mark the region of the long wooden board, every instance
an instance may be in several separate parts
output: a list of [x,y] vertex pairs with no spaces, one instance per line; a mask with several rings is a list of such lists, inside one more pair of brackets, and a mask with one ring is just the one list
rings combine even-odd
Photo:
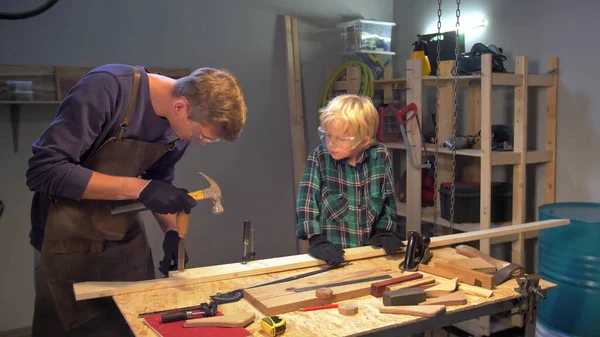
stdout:
[[[76,300],[83,300],[160,289],[169,288],[250,276],[326,265],[324,261],[314,259],[307,254],[302,254],[268,259],[252,261],[246,264],[235,263],[188,269],[183,272],[172,272],[169,279],[159,279],[135,282],[87,282],[75,283],[73,287]],[[562,226],[571,223],[566,219],[559,220],[547,220],[518,225],[506,226],[491,229],[441,236],[431,238],[430,248],[433,248],[483,239]],[[383,249],[374,249],[369,246],[345,249],[345,261],[351,261],[387,255]]]
[[339,273],[336,275],[322,275],[316,280],[299,280],[291,282],[245,290],[244,298],[266,315],[273,315],[298,310],[304,307],[318,306],[355,298],[370,295],[372,281],[366,281],[353,284],[331,287],[333,294],[331,298],[327,299],[322,299],[315,296],[315,291],[294,292],[294,288],[308,287],[316,285],[322,285],[352,280],[358,280],[381,275],[390,275],[392,278],[406,275],[399,271],[387,270],[383,270],[380,268],[364,269],[358,273],[354,272]]

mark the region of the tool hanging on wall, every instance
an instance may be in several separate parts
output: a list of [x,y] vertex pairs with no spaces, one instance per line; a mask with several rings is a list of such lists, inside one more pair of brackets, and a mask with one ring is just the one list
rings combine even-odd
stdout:
[[[434,165],[434,186],[438,187],[438,145],[439,132],[440,96],[440,71],[441,39],[442,35],[441,30],[442,0],[438,0],[437,20],[437,57],[436,62],[437,66],[436,75],[436,110],[434,126],[435,128],[434,142],[435,146]],[[453,103],[453,131],[451,144],[456,144],[457,128],[457,108],[458,86],[458,77],[459,73],[457,65],[458,65],[460,40],[459,28],[460,26],[460,0],[456,0],[456,16],[455,57],[454,68],[452,69],[454,98]],[[450,209],[450,221],[449,219],[450,234],[452,234],[454,226],[455,185],[456,175],[456,146],[451,146],[452,156],[452,175],[451,186]],[[433,227],[434,236],[437,232],[437,213],[439,198],[439,191],[436,190],[434,198]]]
[[[419,132],[419,136],[423,139],[423,134],[422,130],[417,114],[417,106],[413,103],[411,103],[406,106],[396,111],[396,118],[400,126],[400,130],[405,143],[408,154],[410,165],[416,169],[427,168],[431,168],[431,163],[427,162],[423,164],[419,165],[415,164],[411,145],[410,140],[407,135],[406,126],[409,121],[414,118],[417,124]],[[427,149],[424,142],[422,140],[423,149],[427,154]]]

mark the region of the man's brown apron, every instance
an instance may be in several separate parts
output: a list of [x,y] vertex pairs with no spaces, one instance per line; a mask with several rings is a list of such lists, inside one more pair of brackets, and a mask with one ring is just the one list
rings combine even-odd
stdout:
[[[73,283],[88,281],[137,281],[155,278],[152,256],[141,217],[138,213],[110,215],[110,208],[132,201],[79,200],[60,198],[51,205],[48,215],[42,248],[33,319],[32,337],[89,336],[130,336],[131,332],[111,297],[89,300],[75,301]],[[175,144],[157,144],[122,138],[135,103],[140,80],[140,71],[134,67],[134,78],[131,98],[118,135],[109,139],[89,158],[81,165],[97,172],[117,176],[137,177],[163,155],[174,148]]]

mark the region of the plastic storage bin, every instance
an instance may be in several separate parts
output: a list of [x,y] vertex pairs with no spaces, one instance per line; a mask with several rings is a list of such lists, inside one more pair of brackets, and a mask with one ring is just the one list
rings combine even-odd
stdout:
[[340,26],[344,45],[344,50],[347,52],[360,51],[383,52],[391,52],[391,39],[393,26],[397,25],[393,22],[386,22],[358,19],[352,21],[346,22],[339,25]]
[[[455,189],[454,218],[454,223],[480,223],[480,182],[455,182]],[[500,182],[493,182],[491,190],[491,222],[506,222],[512,220],[512,184]],[[443,183],[440,188],[441,216],[450,222],[451,192],[451,183]]]

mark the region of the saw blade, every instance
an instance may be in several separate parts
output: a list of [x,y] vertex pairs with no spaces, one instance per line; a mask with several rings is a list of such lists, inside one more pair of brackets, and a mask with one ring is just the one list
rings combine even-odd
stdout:
[[180,238],[179,244],[178,247],[178,271],[184,271],[185,267],[185,243],[183,238]]
[[314,290],[321,288],[340,286],[360,283],[379,280],[388,279],[392,277],[388,274],[366,278],[346,281],[342,282],[335,283],[323,285],[315,286],[300,288],[287,288],[286,290],[290,290],[296,292],[296,293]]

